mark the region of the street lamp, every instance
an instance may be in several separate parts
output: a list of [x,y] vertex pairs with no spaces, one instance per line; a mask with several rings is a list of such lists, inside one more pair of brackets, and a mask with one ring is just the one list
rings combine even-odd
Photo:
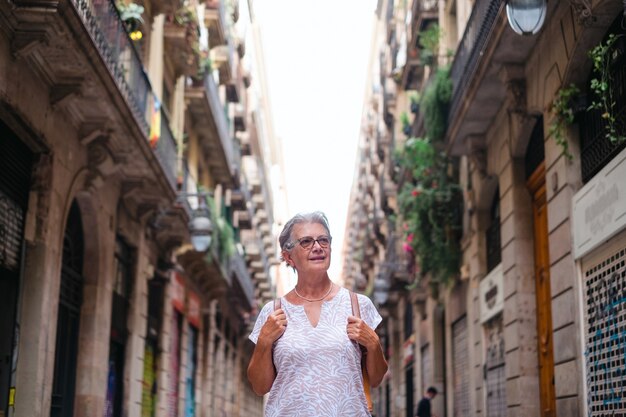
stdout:
[[528,36],[536,34],[541,28],[544,22],[547,9],[546,0],[506,0],[506,11],[509,24],[514,31],[520,35]]
[[374,300],[378,306],[386,303],[388,299],[390,286],[386,279],[379,277],[375,279],[373,292]]
[[188,194],[185,196],[193,196],[197,195],[199,198],[199,203],[197,208],[193,211],[191,219],[188,226],[190,231],[192,245],[195,251],[200,252],[205,252],[210,246],[212,239],[213,226],[210,217],[210,212],[206,203],[206,194]]

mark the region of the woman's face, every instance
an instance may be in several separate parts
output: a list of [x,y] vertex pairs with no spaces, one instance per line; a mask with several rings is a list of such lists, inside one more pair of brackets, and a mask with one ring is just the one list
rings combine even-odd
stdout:
[[284,258],[300,273],[304,272],[327,271],[330,265],[331,257],[331,245],[325,248],[321,246],[319,242],[313,242],[312,246],[306,249],[301,246],[298,240],[308,236],[317,239],[321,237],[329,237],[327,232],[323,225],[316,223],[300,223],[293,226],[292,237],[295,245],[291,251],[284,253]]

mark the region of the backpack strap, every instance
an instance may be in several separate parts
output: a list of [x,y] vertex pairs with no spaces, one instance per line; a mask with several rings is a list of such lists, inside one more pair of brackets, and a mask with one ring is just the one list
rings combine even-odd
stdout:
[[360,309],[358,301],[358,297],[356,293],[350,290],[349,290],[351,302],[352,311],[352,315],[358,318],[360,318]]
[[281,307],[281,298],[276,298],[274,301],[274,311],[280,309]]
[[[371,387],[365,361],[365,356],[367,352],[363,346],[359,344],[361,350],[362,356],[361,363],[363,382],[364,393],[366,398],[367,406],[370,413],[373,411],[373,402],[371,396]],[[351,302],[352,311],[352,315],[358,318],[361,318],[360,313],[360,309],[358,300],[358,296],[354,291],[349,290]]]

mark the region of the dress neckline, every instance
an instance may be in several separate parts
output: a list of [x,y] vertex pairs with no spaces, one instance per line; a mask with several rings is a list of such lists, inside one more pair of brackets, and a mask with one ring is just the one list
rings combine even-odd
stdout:
[[[345,291],[347,291],[345,287],[340,287],[339,290],[331,299],[322,301],[322,306],[325,305],[332,303]],[[281,297],[281,302],[284,303],[288,304],[290,306],[296,307],[304,309],[305,304],[296,304],[289,302],[285,296]]]

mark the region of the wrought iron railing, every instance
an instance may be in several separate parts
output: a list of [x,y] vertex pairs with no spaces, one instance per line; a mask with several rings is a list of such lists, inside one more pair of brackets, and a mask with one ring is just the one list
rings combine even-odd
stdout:
[[245,296],[250,304],[253,305],[254,295],[254,287],[252,282],[252,278],[249,273],[244,259],[236,249],[230,260],[230,270],[234,273],[241,288]]
[[[109,0],[72,0],[71,2],[82,20],[92,40],[118,88],[129,107],[137,123],[147,140],[149,132],[149,124],[147,119],[149,98],[153,93],[150,82],[138,53],[129,37],[123,22],[113,1]],[[161,110],[161,136],[155,149],[156,155],[172,188],[176,188],[176,162],[177,154],[175,141],[165,114]]]
[[172,188],[176,190],[177,174],[177,146],[176,141],[170,128],[169,120],[163,111],[161,111],[161,134],[154,150],[157,157]]
[[218,89],[212,76],[206,76],[204,82],[210,109],[214,119],[216,128],[228,163],[229,169],[232,169],[234,156],[233,141],[230,135],[229,126],[223,106],[219,98]]
[[490,37],[495,24],[496,19],[504,3],[504,0],[477,0],[473,8],[465,29],[463,37],[456,52],[451,68],[450,75],[453,85],[453,91],[448,120],[451,122],[455,117],[460,105],[464,98],[466,90],[483,58],[483,51]]

